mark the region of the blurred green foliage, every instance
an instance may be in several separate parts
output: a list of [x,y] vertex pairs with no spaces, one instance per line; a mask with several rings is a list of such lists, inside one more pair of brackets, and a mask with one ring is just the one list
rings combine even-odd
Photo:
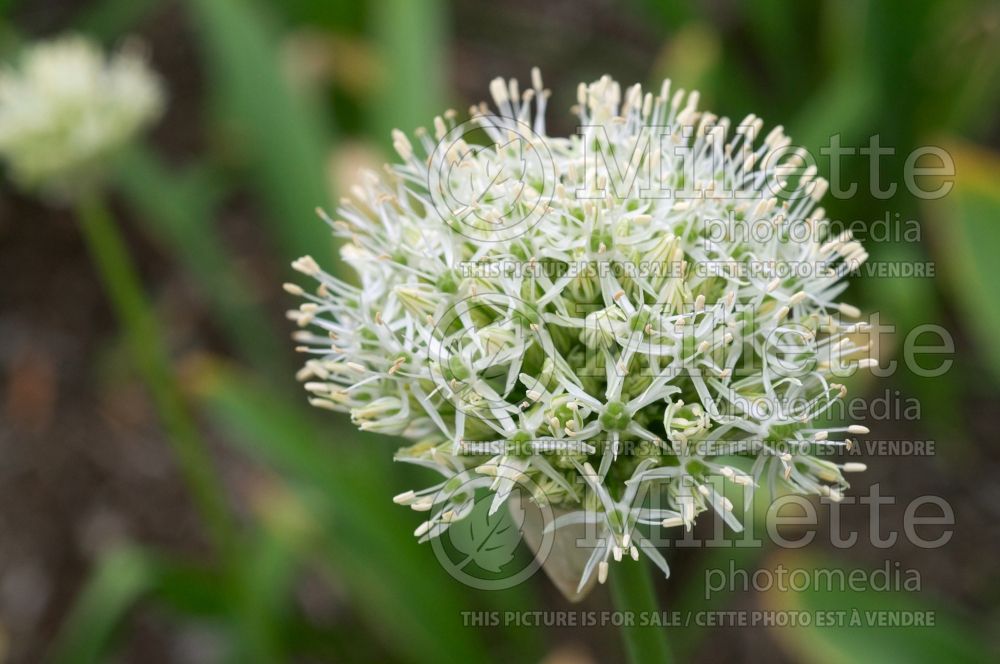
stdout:
[[956,161],[956,168],[963,174],[951,195],[928,205],[928,217],[945,261],[947,284],[961,313],[978,343],[978,350],[988,362],[996,379],[1000,381],[1000,347],[994,344],[992,334],[1000,325],[1000,299],[992,289],[1000,280],[1000,265],[996,258],[996,248],[1000,246],[1000,178],[1000,156],[967,144],[951,144],[949,148]]
[[[826,616],[828,622],[838,622],[837,626],[820,626],[814,623],[804,627],[785,627],[776,630],[777,639],[787,646],[787,650],[802,660],[826,664],[841,664],[860,661],[940,661],[976,663],[990,661],[991,653],[985,642],[960,616],[950,612],[946,606],[922,603],[911,594],[900,592],[854,592],[838,589],[810,588],[800,593],[766,590],[762,601],[763,607],[776,611],[793,611]],[[806,572],[840,570],[851,571],[835,561],[819,559],[801,552],[786,553],[770,562]],[[896,612],[900,615],[923,616],[922,620],[933,620],[933,627],[879,627],[877,620],[887,612]]]
[[312,208],[329,206],[325,162],[331,139],[314,106],[303,94],[294,94],[281,68],[282,58],[277,35],[266,15],[252,2],[244,0],[189,0],[188,5],[200,41],[209,75],[213,118],[224,141],[221,151],[246,170],[252,187],[261,197],[268,213],[263,217],[283,254],[296,256],[311,252],[321,256],[332,252],[332,241],[322,224],[301,222],[304,201],[313,202]]

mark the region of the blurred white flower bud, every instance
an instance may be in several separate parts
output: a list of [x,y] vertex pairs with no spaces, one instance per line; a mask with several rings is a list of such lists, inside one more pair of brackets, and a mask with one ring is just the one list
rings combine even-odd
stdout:
[[0,72],[0,157],[5,163],[10,177],[22,188],[64,202],[70,202],[93,187],[98,186],[106,173],[108,159],[159,116],[163,107],[163,93],[158,77],[148,68],[145,56],[133,44],[110,56],[105,56],[98,45],[82,37],[65,37],[31,45],[22,54],[16,67]]

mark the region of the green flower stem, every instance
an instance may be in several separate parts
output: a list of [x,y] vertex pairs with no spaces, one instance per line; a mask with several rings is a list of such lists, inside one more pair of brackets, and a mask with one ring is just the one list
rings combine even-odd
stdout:
[[637,562],[627,560],[612,566],[608,579],[615,609],[621,612],[631,612],[634,618],[633,624],[621,627],[629,662],[636,664],[664,663],[672,660],[666,641],[664,628],[643,624],[639,617],[641,613],[651,614],[659,611],[649,570],[643,559]]
[[235,526],[216,478],[207,448],[185,403],[170,365],[168,353],[152,308],[145,297],[137,274],[115,222],[100,195],[83,198],[77,206],[77,213],[86,243],[114,310],[123,328],[132,357],[151,394],[155,406],[164,425],[181,471],[218,553],[227,558],[234,550]]

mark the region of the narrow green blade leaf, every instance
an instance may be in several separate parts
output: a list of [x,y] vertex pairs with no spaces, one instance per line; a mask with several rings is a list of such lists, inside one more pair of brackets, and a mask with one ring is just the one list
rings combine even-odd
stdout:
[[995,289],[1000,281],[1000,261],[996,255],[1000,244],[1000,189],[996,186],[1000,179],[1000,156],[969,145],[954,144],[949,151],[955,160],[956,174],[953,191],[939,200],[929,201],[927,205],[931,215],[933,235],[945,278],[965,324],[978,341],[978,349],[996,378],[1000,381],[1000,344],[996,344],[996,330],[1000,328],[1000,300]]
[[146,230],[194,276],[206,301],[234,346],[243,358],[273,376],[290,375],[291,371],[274,327],[263,315],[255,296],[240,277],[232,256],[226,251],[216,229],[214,215],[218,194],[216,185],[208,172],[192,169],[179,173],[170,171],[151,150],[137,147],[122,155],[116,174],[116,184]]
[[227,146],[232,154],[247,167],[257,193],[267,206],[267,229],[277,242],[282,253],[294,257],[309,253],[325,259],[332,252],[333,242],[326,227],[315,219],[314,208],[328,206],[330,201],[325,178],[326,153],[331,146],[329,135],[316,108],[301,94],[291,88],[281,70],[282,59],[275,32],[271,29],[259,4],[250,0],[187,0],[207,62],[217,119],[230,138]]
[[51,661],[55,664],[84,664],[104,661],[115,632],[131,608],[154,586],[156,575],[154,562],[145,554],[135,549],[123,548],[107,556],[101,563],[81,594],[55,645]]

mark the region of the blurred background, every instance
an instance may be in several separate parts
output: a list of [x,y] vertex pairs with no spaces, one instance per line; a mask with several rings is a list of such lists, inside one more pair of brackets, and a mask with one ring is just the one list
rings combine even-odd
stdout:
[[[918,236],[867,239],[872,263],[931,263],[935,278],[853,278],[849,299],[898,327],[877,349],[883,364],[901,354],[907,332],[924,323],[944,325],[955,340],[954,365],[941,376],[925,379],[902,367],[891,378],[854,383],[851,396],[890,403],[888,416],[867,415],[872,439],[935,441],[933,456],[873,455],[851,490],[860,496],[876,483],[897,502],[882,509],[883,523],[898,530],[908,501],[927,494],[944,497],[955,511],[954,537],[943,548],[922,549],[906,539],[880,550],[865,536],[851,549],[834,548],[826,527],[806,549],[671,549],[672,579],[656,583],[664,610],[903,608],[936,612],[934,628],[667,628],[679,661],[996,661],[1000,650],[1000,343],[1000,259],[1000,5],[994,1],[842,0],[806,3],[776,0],[684,2],[589,0],[383,0],[319,2],[312,0],[0,0],[0,58],[8,62],[26,41],[77,31],[113,47],[129,34],[143,38],[169,93],[168,111],[146,140],[123,155],[110,197],[171,350],[171,364],[210,444],[218,482],[240,524],[236,556],[215,557],[146,391],[138,378],[70,212],[46,206],[0,183],[0,662],[397,662],[540,661],[565,664],[620,660],[621,642],[615,628],[462,627],[461,611],[570,609],[543,574],[502,593],[461,586],[412,535],[420,517],[389,501],[396,492],[427,483],[427,475],[391,464],[395,440],[355,433],[346,418],[310,409],[293,375],[297,366],[284,309],[298,305],[280,289],[291,260],[306,252],[333,266],[336,248],[312,209],[334,207],[363,169],[391,158],[390,129],[411,131],[448,107],[464,111],[483,98],[494,75],[527,77],[538,64],[552,93],[550,133],[573,132],[575,84],[607,74],[657,87],[663,77],[702,92],[702,107],[738,119],[752,111],[814,151],[838,133],[844,146],[865,146],[874,133],[897,154],[880,162],[880,182],[900,184],[885,200],[869,194],[872,162],[861,154],[843,161],[843,182],[859,182],[858,196],[824,202],[834,219],[918,228]],[[882,568],[888,563],[920,574],[919,593],[729,592],[705,600],[705,569]],[[905,158],[917,145],[943,145],[956,161],[953,192],[936,202],[909,195],[901,179]],[[869,506],[841,507],[844,531],[868,532]],[[609,609],[607,591],[600,587],[578,609]],[[917,403],[919,419],[898,411]]]

